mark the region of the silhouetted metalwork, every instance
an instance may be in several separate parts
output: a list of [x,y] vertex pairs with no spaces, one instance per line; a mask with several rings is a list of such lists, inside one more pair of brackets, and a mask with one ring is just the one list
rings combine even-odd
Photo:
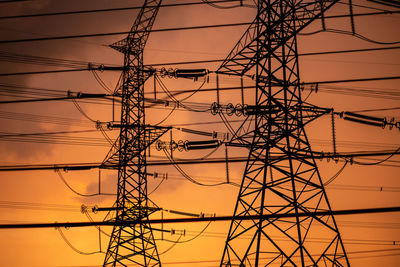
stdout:
[[[152,75],[151,71],[145,71],[143,63],[143,51],[162,0],[146,0],[136,19],[130,32],[126,38],[111,45],[111,47],[124,54],[124,68],[120,85],[118,91],[122,98],[121,117],[121,123],[111,123],[110,127],[120,128],[120,135],[102,165],[113,165],[118,166],[118,183],[116,207],[116,217],[110,221],[116,223],[113,229],[105,259],[104,266],[127,265],[134,264],[138,266],[161,266],[152,228],[148,220],[149,215],[158,209],[148,198],[147,193],[146,160],[146,149],[156,140],[168,130],[168,128],[150,126],[145,124],[144,85],[145,81]],[[124,225],[123,222],[132,220],[141,222],[131,225]]]
[[[225,266],[349,266],[348,260],[339,231],[334,218],[304,127],[308,123],[328,112],[317,108],[303,101],[301,95],[296,34],[321,15],[337,1],[273,0],[259,0],[255,20],[221,66],[217,72],[234,75],[253,75],[256,82],[256,90],[254,107],[246,121],[236,132],[229,145],[247,147],[249,154],[242,182],[220,265]],[[331,241],[325,243],[313,242],[313,237],[323,236]],[[296,216],[288,218],[287,214],[302,214],[310,214],[304,217]],[[253,216],[253,220],[242,220],[243,216]],[[274,215],[275,218],[266,218],[265,215]],[[272,157],[276,152],[283,156]],[[324,215],[315,215],[319,213],[324,211]],[[250,123],[252,130],[247,130]]]

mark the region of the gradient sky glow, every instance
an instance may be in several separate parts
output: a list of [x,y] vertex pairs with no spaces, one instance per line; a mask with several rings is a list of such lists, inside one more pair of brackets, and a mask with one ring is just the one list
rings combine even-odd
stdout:
[[[101,162],[111,147],[100,132],[58,134],[57,144],[49,143],[46,137],[39,139],[40,143],[25,139],[16,142],[3,139],[5,134],[96,130],[96,124],[81,114],[70,100],[21,104],[0,104],[0,165]],[[6,40],[92,33],[128,31],[137,14],[135,10],[113,12],[0,20],[0,74],[5,73],[61,69],[65,67],[24,64],[5,61],[2,52],[117,65],[123,64],[123,56],[107,46],[125,36],[114,36],[3,44],[1,40]],[[81,205],[112,206],[116,196],[81,197],[68,190],[55,171],[25,171],[21,172],[0,172],[0,223],[89,221],[80,211]],[[400,206],[399,156],[394,156],[382,165],[365,166],[348,164],[340,175],[326,188],[330,204],[334,210]],[[396,267],[400,261],[400,213],[341,216],[336,217],[352,266],[375,266]],[[56,229],[0,230],[1,266],[102,266],[104,253],[89,255],[78,254],[68,246]],[[145,64],[149,64],[216,59],[224,59],[245,31],[246,26],[151,33],[145,52]],[[160,180],[149,176],[148,184],[151,200],[164,209],[219,215],[232,215],[239,188],[232,186],[202,187],[189,182],[171,166],[149,166],[148,172],[168,173],[168,178],[158,187]],[[302,81],[309,82],[364,78],[400,76],[400,49],[382,51],[299,57]],[[162,264],[166,266],[218,266],[230,222],[212,222],[202,235],[192,241],[174,245],[173,241],[186,241],[198,235],[208,224],[202,223],[164,225],[164,229],[174,229],[175,233],[155,234]],[[309,95],[308,102],[337,111],[358,111],[400,107],[399,80],[327,84]],[[166,7],[160,9],[154,29],[245,22],[253,21],[257,9],[246,7],[227,9],[219,9],[205,5]],[[6,84],[27,87],[79,92],[101,93],[105,92],[90,71],[65,73],[11,76],[0,76],[0,101],[21,98],[25,91],[14,92],[17,96],[9,96]],[[335,118],[338,152],[396,150],[400,145],[400,131],[357,124]],[[78,1],[33,0],[19,3],[0,3],[0,16],[79,10],[140,6],[143,0],[82,0]],[[299,53],[390,47],[344,34],[324,32],[298,36]],[[358,34],[380,42],[399,42],[400,14],[355,17],[355,29]],[[117,172],[108,170],[62,172],[63,176],[74,189],[85,194],[97,193],[99,174],[103,193],[116,193]],[[228,132],[218,117],[208,112],[189,112],[179,107],[162,124],[207,131]],[[92,228],[61,229],[71,245],[84,252],[105,252],[110,238],[102,233],[100,243],[98,229]],[[332,152],[331,116],[324,116],[306,127],[313,150]],[[207,184],[226,181],[225,163],[204,165],[187,165],[181,166],[192,178]],[[89,118],[105,122],[112,120],[112,101],[98,101],[89,104],[79,100],[80,106]],[[201,109],[208,108],[216,99],[216,92],[200,92],[187,99],[188,105]],[[202,86],[203,80],[196,81],[162,78],[169,90],[197,89]],[[145,110],[148,124],[160,123],[171,111],[171,107],[159,106]],[[344,162],[318,161],[322,178],[325,182],[342,168]],[[362,0],[353,0],[355,13],[374,12],[378,10],[395,9]],[[115,89],[120,72],[96,72],[108,88]],[[350,31],[351,26],[349,18],[326,20],[327,28]],[[243,172],[243,162],[229,165],[231,181],[240,183]],[[221,92],[221,103],[241,103],[240,91]],[[400,120],[400,109],[362,113]],[[335,5],[326,15],[349,14],[348,1],[343,1]],[[175,152],[174,157],[188,159],[205,157],[210,151],[195,152]],[[206,138],[173,130],[173,140],[202,140]],[[222,77],[221,86],[240,86],[240,80],[234,77]],[[218,63],[184,65],[185,68],[205,68],[216,71]],[[303,32],[310,33],[321,29],[321,21],[315,21]],[[149,160],[166,159],[164,154],[152,148]],[[214,88],[216,83],[215,75],[211,75],[201,88]],[[153,97],[153,78],[145,84],[146,96]],[[230,156],[248,156],[243,149],[231,149]],[[254,94],[250,91],[245,91],[245,102],[252,103]],[[221,147],[211,157],[224,157],[225,151]],[[104,220],[105,213],[91,214],[94,220]],[[194,2],[197,0],[166,0],[162,3]],[[373,163],[384,158],[359,159],[360,162]],[[106,132],[113,140],[118,135],[117,131]],[[175,218],[180,216],[163,212],[165,218]],[[120,113],[118,104],[114,111],[118,121]],[[112,227],[101,227],[107,235]],[[159,93],[157,97],[167,99],[165,94]],[[227,119],[233,121],[241,118],[233,116]],[[182,66],[164,65],[168,69]],[[251,85],[252,81],[245,78],[245,84]],[[179,94],[180,100],[190,94]],[[169,135],[162,137],[163,141],[169,141]],[[307,87],[304,96],[310,92]],[[243,1],[252,4],[251,0]]]

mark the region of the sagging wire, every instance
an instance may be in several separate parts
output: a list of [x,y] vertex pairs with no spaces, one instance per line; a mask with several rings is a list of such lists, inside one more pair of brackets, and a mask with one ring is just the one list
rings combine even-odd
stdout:
[[172,249],[178,244],[179,244],[179,240],[182,238],[183,234],[180,234],[179,238],[175,241],[162,239],[163,241],[172,242],[173,244],[168,248],[164,251],[158,254],[161,255],[166,254],[168,252]]
[[400,41],[388,42],[383,42],[374,40],[362,35],[355,32],[354,33],[349,31],[336,29],[322,29],[313,32],[305,33],[299,33],[299,35],[307,36],[316,34],[320,33],[325,32],[340,34],[348,35],[353,36],[360,39],[371,43],[383,45],[389,45],[400,44]]
[[200,236],[205,232],[212,222],[213,221],[209,221],[207,225],[201,230],[203,231],[200,231],[197,235],[190,239],[181,241],[177,243],[185,243],[190,242],[196,239]]
[[353,160],[354,163],[361,165],[370,166],[374,165],[378,165],[387,161],[395,155],[400,151],[400,146],[399,148],[386,158],[382,160],[375,162],[371,163],[367,163]]
[[90,65],[89,68],[91,71],[94,77],[101,87],[106,91],[111,94],[113,94],[113,91],[108,87],[97,73],[95,69],[90,68]]
[[176,104],[174,107],[169,113],[166,117],[159,122],[154,125],[157,126],[158,126],[166,121],[173,113],[176,109]]
[[61,173],[59,169],[55,169],[55,171],[58,175],[59,177],[62,181],[67,187],[68,188],[74,193],[79,196],[84,197],[90,197],[104,195],[106,195],[113,196],[117,194],[107,193],[103,193],[99,192],[94,194],[83,194],[77,191],[70,186],[64,177]]
[[166,176],[163,176],[162,179],[158,185],[149,193],[147,194],[150,195],[156,191],[166,179]]
[[[172,101],[174,101],[176,106],[178,107],[181,106],[187,110],[195,112],[207,112],[211,109],[208,108],[204,110],[197,110],[189,107],[184,104],[179,100],[170,92],[166,86],[158,76],[154,76],[156,80],[162,89]],[[201,89],[201,87],[204,85],[201,85],[202,86],[198,89],[194,91],[197,92]]]
[[57,227],[57,229],[60,234],[62,238],[69,247],[77,253],[83,255],[93,255],[99,253],[105,253],[101,251],[102,250],[91,252],[84,252],[80,250],[79,250],[71,244],[71,243],[66,237],[63,232],[62,233],[61,227]]
[[251,5],[247,4],[243,4],[243,0],[239,0],[240,4],[231,6],[224,6],[218,5],[214,3],[212,3],[207,0],[201,0],[205,3],[215,8],[222,9],[230,9],[234,8],[243,7],[256,8],[256,6]]
[[161,239],[161,241],[171,242],[173,243],[169,248],[164,251],[158,254],[161,255],[165,254],[168,252],[172,249],[178,244],[190,242],[196,239],[203,234],[210,225],[212,221],[210,221],[197,235],[190,239],[181,241],[179,240],[182,238],[183,234],[180,234],[179,238],[176,240]]
[[343,171],[349,162],[347,159],[344,164],[339,171],[324,183],[323,186],[327,186],[335,180]]
[[96,128],[101,132],[103,136],[112,147],[114,144],[114,143],[111,139],[107,134],[104,129],[100,121],[97,121],[96,124]]
[[399,8],[400,7],[400,3],[399,1],[395,1],[379,0],[367,0],[367,1],[377,4],[379,4],[391,7]]
[[387,108],[371,109],[362,110],[350,111],[356,113],[369,112],[384,111],[400,110],[400,107],[393,107],[391,108]]
[[[82,214],[83,212],[89,220],[90,222],[94,222],[93,218],[90,215],[88,211],[86,206],[82,205],[81,210]],[[111,237],[111,235],[107,233],[102,230],[101,230],[100,226],[96,225],[95,224],[96,229],[101,233],[108,237]]]
[[94,123],[98,122],[94,120],[87,115],[80,106],[78,102],[74,99],[72,99],[72,103],[73,102],[75,106],[81,114],[89,120]]
[[204,79],[203,83],[188,96],[187,96],[180,100],[181,102],[185,101],[190,98],[199,91],[200,91],[206,82],[206,79]]
[[[391,12],[390,10],[384,9],[373,7],[357,4],[352,3],[351,5],[357,7],[368,9],[380,11],[387,12]],[[336,3],[340,4],[345,5],[350,5],[350,3],[346,2],[339,1]],[[366,0],[372,2],[374,1],[368,0]]]
[[[227,182],[223,182],[214,184],[207,184],[201,183],[197,181],[188,175],[174,160],[171,156],[169,152],[164,148],[163,150],[165,154],[169,160],[178,172],[185,178],[189,181],[197,185],[209,187],[218,186],[226,184],[228,184]],[[241,186],[235,183],[228,183],[231,185],[240,187]]]

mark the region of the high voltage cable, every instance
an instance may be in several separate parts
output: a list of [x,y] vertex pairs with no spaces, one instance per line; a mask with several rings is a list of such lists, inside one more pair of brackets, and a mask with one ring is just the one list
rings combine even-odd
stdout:
[[[395,46],[393,47],[387,47],[375,48],[361,49],[343,50],[333,51],[313,52],[299,53],[298,56],[308,56],[327,55],[331,54],[348,53],[366,52],[387,50],[400,49],[400,46]],[[209,59],[211,60],[190,61],[172,62],[162,63],[158,63],[148,64],[144,66],[151,66],[153,67],[171,65],[184,65],[191,64],[212,63],[216,63],[223,62],[226,60],[224,59]]]
[[[110,12],[130,10],[141,9],[141,7],[124,7],[120,8],[98,9],[87,10],[67,11],[55,12],[32,14],[26,14],[6,16],[1,16],[0,20],[14,19],[27,18],[41,17],[48,16],[71,15],[78,14],[84,14],[106,12]],[[396,14],[400,13],[399,11],[395,11],[385,10],[378,9],[378,12],[373,12],[357,13],[352,15],[356,17],[359,16],[372,16],[379,15]],[[161,4],[160,7],[171,7],[182,6],[195,5],[199,5],[206,4],[203,2],[194,2],[190,3],[170,4]],[[346,18],[352,16],[347,14],[341,15],[333,15],[325,16],[324,19]],[[211,2],[216,3],[239,2],[241,0],[223,0],[221,1],[208,1],[210,4]],[[316,19],[321,19],[320,17]]]
[[328,216],[353,215],[383,213],[387,213],[400,212],[400,207],[385,207],[383,208],[355,209],[343,210],[321,211],[278,214],[249,215],[241,216],[218,216],[190,218],[178,218],[156,219],[113,221],[87,222],[77,222],[55,223],[43,223],[11,224],[0,224],[0,229],[12,229],[35,228],[47,228],[70,227],[84,227],[100,225],[109,226],[129,226],[144,221],[151,224],[185,223],[194,222],[204,222],[231,221],[233,218],[243,220],[253,220],[262,218],[267,219],[274,219],[297,218],[313,216],[315,217],[320,216]]
[[9,76],[29,75],[44,74],[62,73],[71,72],[85,71],[90,70],[87,68],[83,68],[79,69],[71,69],[55,70],[39,71],[27,72],[9,73],[0,73],[0,77]]
[[379,4],[391,7],[400,8],[400,2],[395,0],[367,0],[367,1],[377,4]]
[[[326,187],[330,190],[348,190],[355,191],[372,192],[395,193],[400,192],[400,187],[382,186],[374,186],[352,185],[340,184],[334,185],[330,184]],[[196,179],[200,181],[211,182],[216,182],[224,180],[223,178],[219,177],[213,177],[209,176],[205,177],[199,176],[196,175]],[[177,180],[185,181],[187,179],[179,174],[176,174],[169,172],[168,173],[168,180],[172,179]],[[242,178],[233,178],[232,180],[236,181],[240,183],[241,179]],[[157,180],[156,178],[153,179]],[[399,226],[400,228],[400,223]]]
[[[361,245],[372,245],[376,246],[380,245],[391,246],[395,246],[400,245],[400,241],[395,240],[386,240],[366,239],[343,239],[344,242],[348,245],[352,244]],[[201,236],[203,237],[218,238],[226,238],[226,233],[220,232],[206,232]],[[310,237],[309,239],[308,237],[308,242],[314,243],[321,242],[329,242],[327,238],[314,238]],[[251,239],[252,237],[251,233],[246,235],[244,235],[240,238],[248,239]],[[273,237],[276,238],[280,241],[291,241],[278,236]],[[186,231],[186,235],[194,235],[195,231]]]
[[[328,84],[347,83],[358,82],[375,81],[392,80],[396,80],[400,79],[400,76],[394,76],[390,77],[380,77],[366,78],[350,79],[338,80],[322,81],[304,82],[300,85],[316,85],[314,84],[323,85]],[[217,89],[221,91],[225,91],[245,89],[250,89],[255,87],[253,86],[247,86],[241,87],[238,86],[234,87],[209,88],[207,88],[186,90],[169,90],[169,93],[186,93],[201,92],[205,92],[216,91]],[[86,98],[103,98],[111,95],[102,94],[101,96],[97,94],[87,94]],[[367,90],[362,90],[358,89],[358,94],[376,94],[377,91]],[[383,91],[377,92],[380,93],[390,94],[384,97],[400,96],[395,92]],[[334,92],[333,88],[325,87],[324,91],[325,90],[330,90]],[[349,92],[356,92],[357,90],[348,89]],[[1,101],[0,103],[6,104],[8,101]],[[166,93],[163,91],[157,91],[157,93]],[[148,94],[153,94],[153,92],[145,92]],[[35,100],[37,101],[45,101],[45,99],[41,100]],[[339,88],[335,87],[336,91]],[[54,99],[57,100],[62,100],[60,99]],[[14,100],[9,100],[10,101]]]
[[[65,67],[76,68],[76,70],[51,70],[30,72],[8,73],[4,73],[0,74],[0,76],[7,76],[26,75],[41,74],[61,72],[82,71],[90,70],[89,69],[88,65],[93,63],[90,62],[45,57],[34,56],[28,55],[18,54],[0,51],[0,60],[4,61],[29,64],[34,64],[52,66],[61,66]],[[377,48],[361,49],[345,50],[333,51],[313,52],[299,53],[298,56],[307,56],[326,55],[344,53],[351,53],[364,52],[377,51],[399,49],[400,46],[396,46],[394,47],[385,47]],[[176,65],[193,64],[206,63],[223,62],[223,59],[218,59],[214,60],[191,61],[183,62],[174,62],[166,63],[148,64],[145,66],[157,67],[155,66]],[[108,66],[117,67],[117,65],[112,65],[108,64]],[[96,65],[100,66],[100,63],[94,63]]]
[[[114,8],[102,9],[82,10],[74,11],[68,11],[54,12],[34,14],[24,14],[20,15],[4,16],[0,17],[0,20],[10,19],[29,18],[36,17],[53,16],[64,15],[83,14],[109,12],[121,11],[142,9],[142,6],[133,6],[131,7]],[[200,5],[204,5],[204,2],[188,2],[186,3],[166,4],[162,4],[158,7],[176,7],[181,6]],[[223,3],[240,2],[240,0],[212,0],[208,2],[215,3]],[[147,6],[149,8],[153,6]],[[24,1],[29,1],[27,0],[21,0]]]
[[48,123],[63,125],[72,125],[84,127],[86,127],[90,124],[87,122],[88,121],[71,118],[60,117],[44,115],[37,115],[25,113],[16,112],[0,111],[0,118],[3,119],[9,119],[27,121],[29,122]]
[[[0,200],[0,208],[9,209],[13,209],[36,210],[44,210],[76,212],[82,212],[82,208],[81,206],[65,204],[43,203],[36,202],[8,201]],[[338,223],[343,226],[349,226],[371,228],[385,228],[396,229],[400,228],[400,223],[382,222],[375,222],[353,221],[343,221],[339,220]],[[379,240],[382,242],[391,242],[388,240]],[[209,232],[207,234],[215,234]],[[369,240],[372,241],[378,241],[376,240]],[[189,232],[194,232],[193,230]]]
[[[0,132],[0,141],[35,142],[40,142],[44,141],[51,142],[53,139],[57,144],[57,141],[96,141],[102,145],[108,145],[103,138],[83,137],[71,137],[64,134],[94,133],[98,133],[100,131],[96,129],[92,129],[90,130],[64,131],[54,132],[44,132],[26,133],[22,133]],[[364,147],[379,148],[393,148],[394,144],[390,143],[375,143],[367,142],[345,141],[340,141],[337,143],[339,147],[359,147],[366,148]],[[331,145],[331,140],[314,139],[310,139],[311,143],[315,145]],[[36,138],[50,138],[43,140]]]
[[[92,34],[70,35],[57,36],[49,37],[33,38],[29,38],[10,40],[0,40],[0,44],[13,43],[28,42],[41,41],[58,40],[67,39],[82,38],[93,37],[110,36],[128,34],[131,32],[124,31],[122,32],[118,32],[98,33]],[[243,22],[239,23],[234,23],[220,24],[208,25],[196,26],[182,27],[154,29],[145,32],[166,32],[171,31],[190,30],[194,30],[211,28],[232,27],[243,26],[247,26],[253,24],[250,22]],[[380,14],[400,13],[400,12],[384,12]],[[381,15],[379,14],[375,14],[380,12],[376,12],[372,15]],[[298,20],[303,20],[303,18],[298,18]],[[347,17],[350,15],[342,15]],[[308,18],[304,18],[304,20],[308,20]],[[353,14],[354,17],[357,14]],[[365,13],[361,15],[366,15]],[[136,31],[139,32],[141,31]]]
[[1,0],[0,3],[0,4],[7,3],[13,3],[20,2],[33,1],[31,0]]
[[60,204],[38,203],[29,202],[11,201],[0,201],[0,208],[14,209],[35,210],[50,210],[67,212],[80,212],[80,211],[79,207],[72,205]]
[[[345,252],[350,255],[355,254],[369,254],[367,255],[363,255],[358,257],[350,256],[352,260],[353,259],[361,259],[374,257],[378,257],[399,256],[398,251],[399,253],[400,249],[381,249],[377,250],[371,250],[355,251],[351,251]],[[177,261],[163,262],[163,265],[173,265],[188,266],[190,263],[192,267],[193,264],[202,264],[201,266],[203,267],[208,266],[212,267],[217,266],[219,265],[221,260],[219,259],[214,259],[206,260],[202,259],[204,260],[197,260]],[[59,265],[56,267],[100,267],[103,265],[82,265],[76,266],[78,265],[70,266],[72,265],[64,266],[59,266]],[[384,252],[395,252],[395,254],[384,254],[368,256],[369,255],[373,253],[382,253]],[[135,264],[129,264],[126,266],[138,266]],[[208,263],[213,264],[211,265],[204,265]],[[260,257],[262,259],[266,259],[268,258]],[[239,265],[239,261],[237,265],[238,267]]]
[[[91,34],[71,35],[55,36],[51,37],[31,38],[20,39],[10,40],[0,40],[0,44],[16,43],[27,42],[44,41],[55,40],[72,39],[79,38],[94,37],[109,36],[122,35],[129,34],[129,31],[123,31],[121,32],[117,32],[99,33]],[[250,22],[244,22],[240,23],[231,23],[223,24],[205,25],[199,26],[181,27],[169,28],[153,29],[150,31],[145,32],[165,32],[172,31],[189,30],[204,29],[217,28],[228,27],[243,26],[250,25]],[[139,33],[140,31],[136,31]]]
[[[0,165],[0,172],[11,171],[22,171],[45,170],[54,170],[58,169],[69,170],[86,170],[98,168],[103,169],[112,169],[118,167],[116,164],[112,165],[105,165],[101,163],[71,163],[67,164],[35,164],[13,165]],[[334,158],[338,158],[345,157],[343,158],[358,157],[369,157],[395,155],[400,155],[400,151],[393,151],[384,150],[380,151],[359,152],[347,153],[336,153]],[[187,164],[201,164],[222,163],[226,163],[226,158],[222,158],[196,159],[197,160],[189,159],[175,159],[174,160],[176,164],[182,165]],[[303,158],[312,158],[319,159],[332,158],[333,154],[317,152],[313,152],[316,154],[311,157],[311,155],[304,155]],[[147,163],[148,166],[163,166],[173,164],[168,160],[149,160]],[[247,157],[231,157],[227,162],[247,162]],[[270,156],[270,160],[274,160],[275,156],[281,158],[278,154]]]

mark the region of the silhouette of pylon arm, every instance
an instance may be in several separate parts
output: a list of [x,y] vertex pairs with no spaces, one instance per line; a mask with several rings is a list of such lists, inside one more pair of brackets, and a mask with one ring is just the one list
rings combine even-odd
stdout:
[[[218,70],[219,73],[224,73],[232,75],[243,75],[256,65],[257,44],[257,40],[264,43],[269,42],[269,47],[265,47],[265,53],[269,56],[273,55],[274,51],[283,45],[285,41],[291,38],[320,16],[339,0],[323,0],[319,1],[311,0],[302,1],[282,1],[284,11],[288,16],[284,17],[280,16],[279,12],[268,12],[271,10],[269,4],[263,5],[259,11],[260,18],[264,21],[268,21],[268,24],[259,24],[259,18],[254,19],[237,44],[232,50],[228,56],[223,62]],[[288,32],[284,39],[276,35],[278,29],[289,15],[294,20],[296,31]],[[272,6],[275,1],[271,1]],[[256,38],[262,38],[260,41]],[[270,1],[263,1],[267,3]],[[276,82],[280,82],[278,79]]]

